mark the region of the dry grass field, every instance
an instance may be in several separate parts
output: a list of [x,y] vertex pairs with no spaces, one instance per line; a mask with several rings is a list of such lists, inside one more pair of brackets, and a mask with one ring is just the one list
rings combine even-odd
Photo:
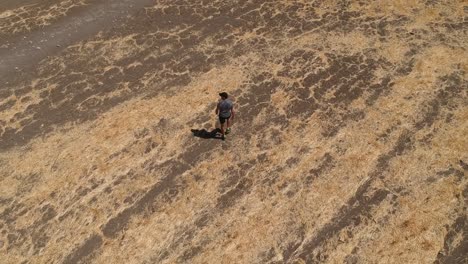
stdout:
[[[358,1],[328,0],[292,1],[86,0],[6,0],[0,3],[0,263],[390,263],[468,263],[468,81],[468,43],[467,26],[468,0],[385,0]],[[220,91],[227,91],[235,101],[237,113],[232,130],[225,141],[193,135],[192,129],[211,131],[219,126],[214,108]]]

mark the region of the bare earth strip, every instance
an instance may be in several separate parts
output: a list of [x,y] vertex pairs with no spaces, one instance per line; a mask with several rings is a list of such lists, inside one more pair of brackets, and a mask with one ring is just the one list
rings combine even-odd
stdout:
[[[468,135],[467,35],[465,17],[468,4],[462,1],[214,1],[141,1],[110,3],[96,0],[52,18],[42,27],[24,29],[23,24],[3,23],[0,15],[0,25],[14,25],[2,43],[10,43],[0,51],[2,83],[0,94],[0,257],[4,263],[467,263]],[[238,115],[226,142],[212,138],[210,132],[218,125],[214,111],[217,93],[225,89],[235,99]],[[48,1],[33,6],[41,13],[67,1]],[[31,8],[7,3],[3,13]],[[35,48],[27,40],[42,46]],[[32,15],[24,21],[35,21]]]
[[[127,16],[133,15],[137,11],[153,2],[149,0],[129,1],[82,1],[66,0],[57,4],[44,2],[39,5],[28,5],[0,13],[0,75],[7,84],[12,75],[23,75],[34,70],[38,62],[62,51],[63,48],[89,37],[123,22]],[[25,32],[30,34],[18,34]]]

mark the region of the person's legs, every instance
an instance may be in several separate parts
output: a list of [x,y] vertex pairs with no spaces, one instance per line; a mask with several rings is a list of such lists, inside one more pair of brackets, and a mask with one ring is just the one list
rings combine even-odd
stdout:
[[222,139],[224,140],[225,135],[225,131],[224,126],[226,119],[225,119],[220,116],[219,119],[221,127],[221,129]]
[[230,119],[229,117],[226,121],[227,123],[226,130],[226,134],[230,133]]

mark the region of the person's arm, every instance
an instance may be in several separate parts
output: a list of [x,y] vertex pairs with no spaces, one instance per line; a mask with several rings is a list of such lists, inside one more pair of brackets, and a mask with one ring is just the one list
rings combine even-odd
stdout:
[[235,115],[234,104],[231,109],[231,118],[234,119]]
[[219,113],[219,103],[217,103],[217,104],[215,112],[217,116]]

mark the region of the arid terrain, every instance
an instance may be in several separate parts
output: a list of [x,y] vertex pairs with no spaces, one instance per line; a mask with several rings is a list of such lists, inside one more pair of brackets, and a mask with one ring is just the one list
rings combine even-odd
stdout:
[[[1,0],[0,5],[0,263],[399,263],[468,263],[468,41],[468,0],[312,0],[306,1],[208,0]],[[218,124],[215,107],[221,91],[227,91],[235,101],[237,113],[232,130],[225,141],[209,137]]]

